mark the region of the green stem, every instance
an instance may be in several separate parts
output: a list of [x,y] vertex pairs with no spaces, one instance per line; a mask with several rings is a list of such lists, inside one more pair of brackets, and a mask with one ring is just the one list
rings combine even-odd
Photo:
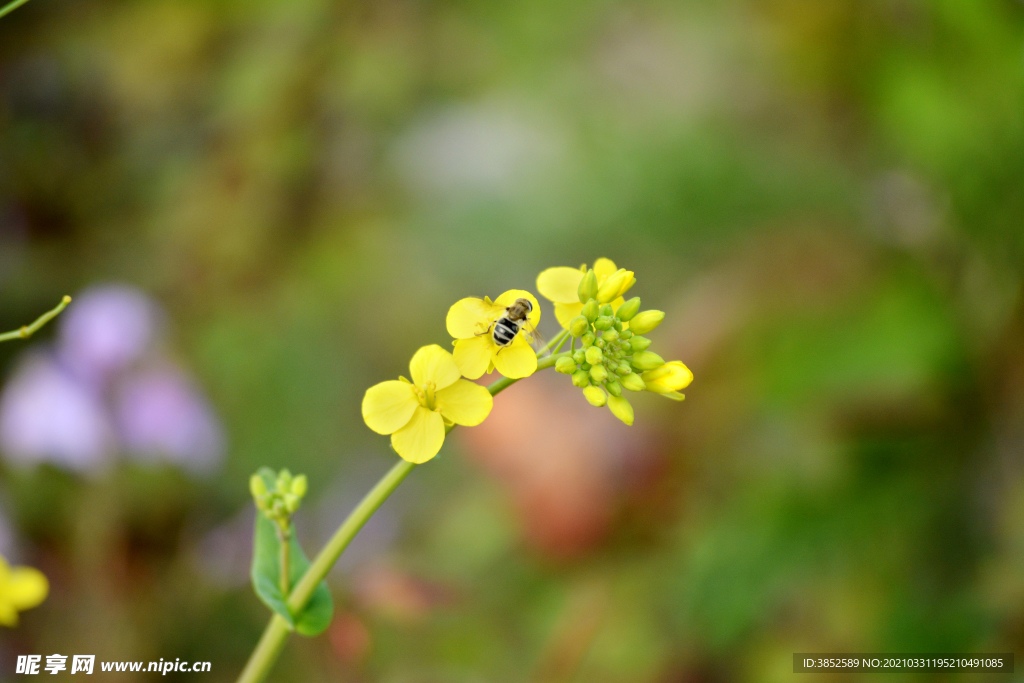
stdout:
[[[417,465],[401,459],[374,487],[363,499],[338,529],[319,553],[287,599],[287,605],[292,614],[298,614],[304,609],[315,589],[325,577],[358,532],[383,503]],[[290,631],[288,623],[276,613],[271,619],[236,683],[258,683],[266,677],[279,656]],[[518,380],[503,378],[489,385],[488,390],[494,396]],[[552,367],[563,354],[548,356],[538,360],[537,370]],[[550,343],[549,347],[564,337],[564,331]]]
[[16,9],[27,2],[29,0],[14,0],[0,9],[0,17],[2,17]]
[[286,642],[290,627],[283,617],[275,612],[238,679],[238,683],[255,683],[264,679],[279,656]]
[[290,571],[290,530],[278,528],[278,534],[281,548],[280,553],[280,585],[282,594],[287,601],[290,589],[289,583]]
[[[59,305],[50,311],[44,314],[31,324],[14,331],[0,334],[0,342],[8,341],[18,339],[25,339],[29,337],[51,320],[62,312],[71,301],[71,296],[64,296]],[[18,0],[11,4],[0,10],[0,18],[4,14],[13,9],[12,5],[17,5],[28,0]]]

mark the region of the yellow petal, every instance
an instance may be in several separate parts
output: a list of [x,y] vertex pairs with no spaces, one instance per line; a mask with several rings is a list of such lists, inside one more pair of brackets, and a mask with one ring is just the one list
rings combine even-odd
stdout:
[[675,392],[689,385],[693,379],[692,373],[681,361],[672,361],[652,370],[643,373],[642,378],[647,385],[647,390],[656,393],[666,393]]
[[576,303],[554,303],[555,316],[563,328],[567,328],[573,319],[581,314],[583,305],[577,301]]
[[517,298],[525,298],[531,301],[533,309],[529,317],[530,323],[535,327],[539,323],[541,311],[538,301],[534,295],[527,291],[523,290],[510,290],[505,292],[495,300],[495,304],[504,308],[512,305]]
[[619,297],[621,297],[630,289],[635,285],[636,279],[633,272],[629,271],[630,277],[628,281],[624,283],[623,287],[619,290]]
[[596,298],[599,303],[607,303],[617,298],[621,292],[633,277],[631,272],[620,269],[605,279],[600,286]]
[[460,379],[452,385],[436,394],[436,404],[443,417],[450,421],[463,426],[475,426],[483,422],[489,414],[493,406],[493,399],[490,393],[486,388],[464,379]]
[[467,339],[485,331],[491,321],[503,312],[503,308],[476,298],[471,297],[462,299],[451,306],[447,315],[446,322],[447,331],[454,339]]
[[423,463],[433,458],[439,451],[443,443],[445,434],[444,425],[441,414],[418,405],[408,424],[392,434],[391,441],[394,449],[402,458],[410,462],[418,464]]
[[566,267],[553,267],[545,270],[537,278],[537,289],[542,296],[556,303],[578,303],[578,290],[583,274],[577,269]]
[[450,352],[435,344],[421,347],[414,355],[410,363],[410,372],[415,385],[422,387],[428,382],[435,382],[435,390],[439,390],[449,386],[462,376]]
[[479,336],[456,341],[453,355],[454,360],[462,375],[470,379],[476,379],[482,376],[487,369],[492,357],[495,347],[489,335]]
[[666,364],[672,371],[670,375],[661,381],[675,391],[685,388],[693,381],[693,375],[689,368],[680,361],[673,361]]
[[419,403],[411,385],[397,380],[392,380],[377,384],[366,391],[362,404],[362,414],[367,427],[380,434],[390,434],[405,426],[409,421]]
[[494,366],[503,376],[514,379],[524,378],[536,372],[537,364],[536,353],[520,334],[509,346],[502,349],[494,355],[493,360]]
[[25,610],[36,606],[44,600],[48,593],[48,582],[45,576],[39,570],[29,567],[17,567],[12,572],[7,587],[7,597],[13,607],[17,610]]
[[600,258],[595,261],[593,268],[600,284],[602,283],[604,279],[616,272],[618,269],[615,263],[609,259],[605,258]]
[[0,600],[0,625],[11,627],[17,626],[18,618],[17,612],[11,604],[4,600]]
[[669,375],[673,372],[667,363],[652,370],[646,371],[642,373],[642,378],[645,382],[656,382]]

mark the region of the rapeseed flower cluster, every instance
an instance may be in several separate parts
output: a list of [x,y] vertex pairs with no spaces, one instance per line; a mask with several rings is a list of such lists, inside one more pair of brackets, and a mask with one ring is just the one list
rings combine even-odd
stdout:
[[571,376],[574,385],[582,389],[586,399],[594,406],[608,406],[613,414],[629,426],[634,422],[634,410],[622,391],[649,391],[674,400],[684,400],[680,391],[694,379],[689,369],[680,361],[666,362],[662,357],[650,350],[651,340],[644,335],[658,327],[665,318],[664,312],[655,310],[640,311],[641,301],[638,296],[625,301],[623,296],[636,282],[633,272],[618,268],[608,259],[599,259],[591,269],[562,267],[550,268],[539,275],[537,283],[539,292],[555,304],[556,315],[573,339],[569,354],[558,359],[555,366],[557,371]]

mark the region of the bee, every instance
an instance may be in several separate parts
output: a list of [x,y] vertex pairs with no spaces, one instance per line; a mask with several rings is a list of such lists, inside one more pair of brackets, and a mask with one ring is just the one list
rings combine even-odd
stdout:
[[509,306],[505,308],[505,314],[494,321],[486,331],[479,334],[490,334],[495,344],[502,348],[508,347],[525,327],[528,334],[538,335],[530,322],[529,317],[533,310],[533,304],[529,299],[519,298]]

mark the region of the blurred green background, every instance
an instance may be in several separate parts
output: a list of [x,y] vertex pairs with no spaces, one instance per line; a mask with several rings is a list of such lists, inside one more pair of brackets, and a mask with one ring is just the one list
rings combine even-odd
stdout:
[[[246,584],[252,514],[246,479],[261,464],[309,474],[311,485],[299,532],[312,553],[395,457],[362,422],[358,408],[366,386],[400,374],[419,345],[448,342],[444,314],[456,299],[534,286],[541,269],[609,257],[638,275],[633,293],[670,316],[652,336],[664,357],[684,360],[697,376],[682,405],[641,395],[632,429],[588,405],[563,375],[541,374],[502,393],[485,425],[455,432],[438,459],[417,469],[331,574],[337,619],[322,637],[291,640],[271,681],[672,683],[790,680],[793,652],[1024,652],[1024,4],[1013,0],[766,0],[707,2],[196,0],[35,0],[0,21],[0,328],[17,328],[71,293],[77,301],[36,339],[0,346],[0,369],[9,411],[21,399],[38,414],[67,393],[43,391],[40,363],[84,391],[81,406],[122,405],[128,375],[162,367],[181,379],[205,452],[200,466],[159,454],[180,432],[158,399],[151,415],[167,439],[98,438],[93,460],[56,462],[46,454],[82,444],[70,422],[68,443],[0,452],[0,506],[8,558],[43,569],[52,583],[50,598],[0,635],[0,679],[12,678],[16,654],[96,654],[99,660],[209,659],[213,673],[172,677],[233,681],[269,616]],[[155,339],[110,379],[82,384],[59,351],[74,339],[70,316],[97,285],[149,298]],[[548,304],[540,330],[556,331]]]

